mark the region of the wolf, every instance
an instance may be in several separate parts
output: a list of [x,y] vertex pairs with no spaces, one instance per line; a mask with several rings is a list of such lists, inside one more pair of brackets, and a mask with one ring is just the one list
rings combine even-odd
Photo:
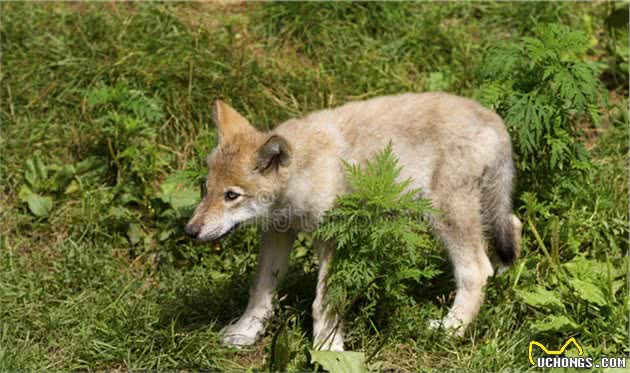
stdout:
[[[213,115],[218,131],[218,144],[206,159],[209,170],[204,195],[185,228],[186,234],[202,241],[217,241],[240,224],[255,221],[274,222],[265,225],[260,242],[259,263],[250,289],[248,306],[238,321],[222,330],[223,343],[237,346],[252,345],[264,334],[266,322],[273,313],[274,289],[287,268],[295,234],[298,230],[311,231],[316,228],[328,210],[334,207],[337,197],[349,192],[344,162],[361,165],[390,144],[402,167],[400,179],[411,179],[410,188],[422,190],[418,197],[428,198],[437,212],[428,217],[432,226],[446,248],[453,266],[457,294],[446,316],[428,324],[461,336],[479,311],[483,298],[483,287],[494,272],[492,257],[500,269],[509,267],[519,255],[522,224],[512,212],[512,191],[515,172],[510,138],[502,119],[495,113],[470,99],[440,92],[430,92],[378,97],[312,113],[302,118],[288,120],[266,133],[258,130],[234,109],[220,99],[215,102]],[[316,297],[312,306],[314,345],[318,349],[344,350],[343,322],[325,300],[327,273],[335,253],[335,242],[317,240],[314,244],[319,260],[319,267]]]

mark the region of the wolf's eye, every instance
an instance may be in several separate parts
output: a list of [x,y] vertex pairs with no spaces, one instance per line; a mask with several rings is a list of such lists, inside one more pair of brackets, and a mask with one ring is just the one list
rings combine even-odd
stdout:
[[228,201],[232,201],[236,200],[239,196],[241,196],[240,194],[231,190],[230,190],[225,193],[225,200]]
[[204,198],[206,196],[207,192],[207,177],[200,180],[200,192],[201,198]]

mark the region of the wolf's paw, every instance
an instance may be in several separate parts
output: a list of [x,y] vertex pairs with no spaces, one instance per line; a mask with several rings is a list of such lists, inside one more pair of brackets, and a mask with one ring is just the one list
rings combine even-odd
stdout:
[[435,330],[443,328],[448,334],[459,337],[463,337],[465,329],[462,324],[461,320],[453,318],[447,316],[443,319],[435,319],[429,320],[428,324],[429,328]]
[[258,339],[262,334],[262,329],[256,325],[259,323],[245,323],[239,322],[225,328],[220,332],[222,336],[222,343],[239,348],[252,345],[256,343]]
[[230,334],[228,335],[224,335],[221,341],[224,344],[239,348],[252,345],[256,343],[257,339],[258,338],[242,334]]

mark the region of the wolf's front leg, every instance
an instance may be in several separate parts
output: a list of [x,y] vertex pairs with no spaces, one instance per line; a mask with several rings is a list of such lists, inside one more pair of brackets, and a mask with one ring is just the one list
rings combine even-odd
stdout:
[[273,306],[272,302],[275,288],[279,280],[287,270],[288,259],[293,243],[293,234],[289,232],[279,232],[271,229],[263,234],[261,241],[258,267],[251,287],[248,305],[244,313],[237,322],[222,330],[223,342],[230,345],[241,346],[254,344],[264,331],[266,322],[273,313]]
[[316,296],[313,306],[314,334],[314,345],[316,349],[339,351],[343,351],[344,347],[342,323],[338,316],[331,307],[326,304],[326,295],[327,289],[326,282],[331,262],[335,252],[335,244],[331,242],[316,241],[314,244],[317,250],[319,259],[319,269]]

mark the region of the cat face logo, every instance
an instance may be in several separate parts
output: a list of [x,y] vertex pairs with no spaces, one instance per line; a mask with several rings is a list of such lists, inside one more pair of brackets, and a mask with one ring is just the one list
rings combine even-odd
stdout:
[[575,339],[576,338],[572,337],[566,341],[564,345],[558,350],[551,350],[547,349],[544,345],[537,341],[530,341],[528,351],[529,359],[530,363],[534,366],[536,366],[535,362],[532,355],[533,347],[535,345],[541,348],[545,354],[557,356],[562,354],[568,346],[572,343],[577,347],[579,356],[583,356],[584,354],[583,348],[581,346]]

